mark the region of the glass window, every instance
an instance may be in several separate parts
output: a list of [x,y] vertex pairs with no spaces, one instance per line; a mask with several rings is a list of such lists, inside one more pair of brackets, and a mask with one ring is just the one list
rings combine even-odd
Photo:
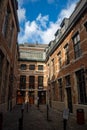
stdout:
[[8,26],[9,22],[9,18],[11,11],[9,5],[7,6],[7,10],[6,10],[4,19],[2,31],[3,34],[6,38]]
[[26,76],[25,75],[21,75],[20,78],[20,89],[25,89],[26,87]]
[[29,69],[31,70],[35,70],[35,65],[29,65]]
[[82,69],[76,72],[77,85],[78,91],[78,99],[79,103],[83,104],[87,104],[87,100],[86,87],[85,80],[84,69]]
[[81,51],[80,42],[80,38],[79,33],[75,33],[77,34],[73,37],[74,47],[75,58],[77,58],[81,56]]
[[43,70],[43,65],[38,65],[38,70]]
[[2,73],[3,61],[4,56],[0,50],[0,84],[1,86],[2,77]]
[[67,43],[64,48],[65,50],[65,64],[69,64],[70,60],[69,55],[69,47]]
[[12,21],[12,25],[10,27],[10,32],[9,43],[9,47],[11,47],[12,39],[13,39],[14,29],[14,25]]
[[84,24],[84,25],[86,29],[87,32],[87,20]]
[[58,79],[59,89],[59,95],[60,101],[63,101],[63,97],[62,84],[62,79]]
[[70,75],[69,75],[65,77],[66,83],[66,87],[71,85],[70,79]]
[[62,63],[61,56],[61,52],[59,52],[58,55],[58,57],[59,69],[62,67]]
[[35,87],[35,76],[29,76],[29,89],[34,89]]
[[20,67],[21,70],[26,70],[26,64],[21,64]]
[[38,76],[38,86],[39,90],[41,88],[43,88],[43,76]]

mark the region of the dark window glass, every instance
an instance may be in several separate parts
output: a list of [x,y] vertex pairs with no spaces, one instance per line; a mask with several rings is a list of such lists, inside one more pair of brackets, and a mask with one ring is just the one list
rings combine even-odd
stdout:
[[69,64],[70,61],[69,56],[69,47],[67,43],[64,48],[65,50],[65,64]]
[[26,87],[26,76],[25,75],[21,75],[20,78],[20,89],[25,89]]
[[66,87],[71,85],[70,79],[70,75],[69,75],[65,77],[66,83]]
[[21,70],[26,70],[26,64],[21,64],[20,67]]
[[43,88],[43,76],[38,76],[38,88]]
[[2,32],[5,37],[7,36],[7,31],[9,22],[9,18],[11,11],[9,5],[7,7],[7,11],[6,9],[4,20],[3,25]]
[[10,27],[10,32],[9,43],[9,47],[11,47],[12,39],[13,39],[14,29],[14,25],[12,21],[12,25]]
[[59,69],[62,67],[62,61],[61,56],[61,52],[59,52],[58,55],[58,57]]
[[4,56],[0,50],[0,84],[1,86],[2,76],[2,72],[3,64],[3,60]]
[[60,101],[63,101],[63,96],[62,83],[62,79],[58,79],[59,89],[59,93]]
[[31,70],[35,70],[35,65],[29,65],[29,69]]
[[84,73],[84,69],[82,69],[76,72],[77,83],[78,93],[78,99],[79,103],[83,104],[87,104],[87,98],[86,89],[85,78]]
[[81,56],[81,52],[80,41],[80,37],[78,32],[73,38],[74,48],[75,58],[77,58]]
[[4,83],[2,90],[2,94],[1,92],[3,102],[5,102],[5,99],[6,91],[8,83],[7,84],[8,80],[8,69],[9,71],[8,67],[9,69],[9,65],[8,61],[6,62],[5,73],[3,81]]
[[29,76],[29,89],[34,89],[35,87],[35,76]]
[[57,101],[58,99],[57,90],[56,86],[56,82],[53,82],[52,85],[52,92],[53,92],[52,96],[54,101]]
[[54,59],[52,59],[52,69],[51,67],[52,71],[52,77],[54,75],[55,71]]
[[43,65],[38,65],[38,70],[43,70]]
[[87,20],[84,24],[84,25],[86,29],[87,32]]

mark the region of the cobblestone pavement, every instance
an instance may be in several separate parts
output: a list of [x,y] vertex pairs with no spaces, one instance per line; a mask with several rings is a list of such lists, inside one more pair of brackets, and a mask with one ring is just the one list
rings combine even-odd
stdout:
[[[23,115],[23,129],[21,128],[19,129],[19,119],[22,115],[21,110],[21,105],[16,105],[12,111],[10,112],[5,113],[3,119],[4,117],[3,126],[3,130],[60,130],[64,130],[63,126],[63,122],[62,113],[57,111],[58,110],[55,110],[51,108],[49,108],[48,121],[47,118],[47,107],[44,105],[40,105],[39,109],[35,106],[33,105],[28,107],[28,109],[27,109],[26,105],[25,107]],[[78,125],[76,122],[75,118],[70,115],[69,120],[67,122],[67,129],[65,130],[87,130],[87,126],[86,122],[84,125]],[[28,112],[26,111],[28,110]]]

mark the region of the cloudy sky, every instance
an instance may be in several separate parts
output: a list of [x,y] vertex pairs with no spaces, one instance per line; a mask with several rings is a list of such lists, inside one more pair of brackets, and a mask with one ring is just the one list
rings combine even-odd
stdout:
[[18,0],[19,5],[18,14],[20,28],[20,32],[18,36],[18,40],[19,44],[22,43],[26,43],[24,42],[31,43],[37,43],[35,42],[47,44],[56,37],[54,35],[54,34],[60,26],[60,24],[65,17],[69,17],[73,11],[76,5],[79,0]]

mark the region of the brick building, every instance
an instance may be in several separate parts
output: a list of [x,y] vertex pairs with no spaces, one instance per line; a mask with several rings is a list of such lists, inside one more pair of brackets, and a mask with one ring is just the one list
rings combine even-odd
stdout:
[[45,49],[47,46],[46,44],[42,45],[44,44],[30,44],[24,43],[26,44],[19,44],[19,51],[20,55],[18,63],[18,69],[19,67],[18,74],[18,82],[17,99],[17,104],[20,104],[24,102],[28,102],[32,104],[37,104],[38,102],[38,97],[39,99],[39,103],[42,104],[46,103],[46,92],[47,86],[46,69],[46,63],[45,65],[46,54]]
[[15,105],[16,101],[16,97],[17,81],[16,83],[17,70],[18,50],[17,37],[19,30],[18,19],[17,15],[17,11],[18,7],[17,2],[16,0],[0,0],[0,111],[4,111],[11,110],[14,105]]
[[60,26],[60,27],[55,34],[55,39],[49,43],[49,47],[47,52],[46,53],[46,61],[48,78],[48,92],[49,102],[52,107],[56,108],[61,111],[63,111],[64,108],[69,108],[70,112],[76,114],[76,110],[79,108],[80,108],[84,109],[86,120],[87,118],[87,0],[80,0],[76,7],[74,11],[69,18],[65,18],[62,22]]

